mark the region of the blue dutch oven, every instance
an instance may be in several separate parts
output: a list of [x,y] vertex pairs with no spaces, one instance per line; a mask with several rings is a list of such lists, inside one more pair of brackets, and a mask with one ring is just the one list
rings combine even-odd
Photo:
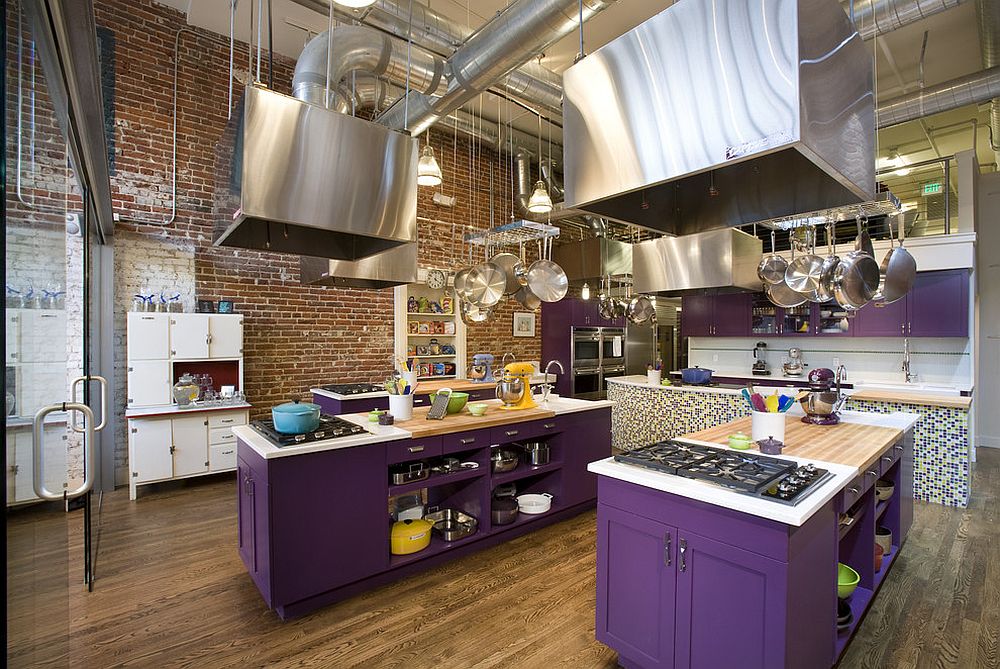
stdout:
[[284,434],[302,434],[315,431],[319,427],[320,419],[320,406],[313,403],[303,403],[298,400],[291,402],[272,407],[272,418],[275,430]]
[[713,370],[696,367],[692,368],[688,368],[681,370],[682,378],[683,383],[702,385],[710,383],[712,376]]

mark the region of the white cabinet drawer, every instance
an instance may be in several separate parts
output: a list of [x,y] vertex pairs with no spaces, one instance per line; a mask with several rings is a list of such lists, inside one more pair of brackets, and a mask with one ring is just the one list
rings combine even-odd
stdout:
[[209,471],[221,471],[235,468],[237,463],[236,448],[236,444],[230,445],[214,445],[209,447]]
[[223,412],[210,414],[208,420],[210,429],[226,427],[229,428],[239,425],[245,425],[247,422],[247,411],[239,411],[237,412]]
[[229,427],[223,427],[221,428],[211,428],[209,437],[211,445],[227,445],[236,443],[236,437],[231,428]]

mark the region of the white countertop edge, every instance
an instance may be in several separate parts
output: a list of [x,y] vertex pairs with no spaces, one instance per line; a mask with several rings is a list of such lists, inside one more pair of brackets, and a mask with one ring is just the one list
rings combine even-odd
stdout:
[[[918,395],[923,394],[934,395],[939,393],[938,391],[913,388],[906,388],[906,383],[875,379],[864,379],[853,373],[853,369],[849,369],[849,378],[844,382],[852,384],[854,393],[863,389],[872,390],[897,390]],[[755,375],[745,371],[712,370],[713,377],[779,381],[798,382],[808,386],[808,371],[812,368],[807,368],[803,375],[793,376],[787,376],[779,371],[770,375]],[[935,383],[935,385],[952,388],[960,392],[973,392],[975,387],[972,383]],[[877,385],[865,387],[866,384],[883,384],[899,386],[897,388],[884,388]],[[681,375],[681,370],[673,370],[663,375]],[[845,393],[853,392],[849,389],[845,389]]]
[[238,439],[252,449],[263,458],[270,459],[340,449],[411,438],[411,434],[404,430],[390,426],[380,426],[376,424],[363,424],[359,421],[352,420],[347,416],[342,417],[366,428],[369,433],[310,442],[295,446],[277,447],[250,426],[238,426],[231,428]]
[[125,418],[134,418],[147,416],[168,415],[182,415],[216,411],[239,410],[245,410],[253,407],[248,403],[242,404],[206,406],[200,406],[192,408],[182,408],[176,405],[141,407],[126,409],[125,414]]

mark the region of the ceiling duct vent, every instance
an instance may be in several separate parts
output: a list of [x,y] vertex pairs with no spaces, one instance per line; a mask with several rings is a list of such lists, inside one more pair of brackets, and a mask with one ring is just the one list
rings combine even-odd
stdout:
[[248,87],[240,109],[236,110],[219,146],[215,208],[215,245],[353,261],[416,241],[416,192],[417,140],[399,132],[261,88]]
[[871,57],[837,0],[687,0],[677,3],[573,65],[564,73],[565,206],[665,233],[683,235],[872,199],[874,194],[874,113]]
[[678,237],[662,237],[637,244],[632,246],[634,288],[636,293],[670,296],[697,294],[741,292],[761,289],[761,282],[757,275],[757,269],[762,253],[762,243],[758,238],[733,228],[728,228]]

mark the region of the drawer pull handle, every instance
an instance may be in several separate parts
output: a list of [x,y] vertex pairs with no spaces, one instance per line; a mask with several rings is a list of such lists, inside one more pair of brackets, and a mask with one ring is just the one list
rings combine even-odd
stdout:
[[860,493],[859,489],[855,487],[848,487],[848,492],[853,495],[856,496]]
[[891,463],[895,460],[890,456],[884,456],[883,455],[882,460],[889,463]]
[[506,436],[511,437],[515,436],[519,434],[519,430],[509,430],[505,432]]
[[902,451],[903,450],[903,446],[901,445],[895,445],[893,448],[898,451]]
[[874,470],[868,470],[870,471],[866,472],[867,475],[877,477],[879,473]]
[[679,548],[680,556],[680,571],[682,572],[686,571],[686,561],[687,541],[684,539],[680,539],[680,550]]
[[670,567],[672,563],[671,558],[671,533],[665,533],[664,554],[664,560],[665,566]]
[[477,440],[474,438],[461,438],[460,443],[464,445],[473,443]]
[[422,452],[426,449],[425,448],[424,446],[413,446],[408,448],[409,452],[412,453],[417,453]]
[[234,421],[234,419],[223,419],[219,422],[226,424],[224,423],[233,423]]
[[542,426],[546,429],[553,429],[556,427],[556,423],[547,423]]

